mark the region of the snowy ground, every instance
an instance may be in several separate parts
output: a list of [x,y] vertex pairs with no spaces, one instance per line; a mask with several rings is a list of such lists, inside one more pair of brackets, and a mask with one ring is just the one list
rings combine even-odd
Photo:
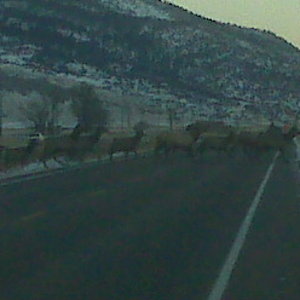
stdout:
[[23,167],[16,167],[8,170],[4,172],[5,171],[0,171],[0,181],[6,179],[8,179],[31,174],[36,174],[42,172],[58,169],[63,167],[61,165],[54,161],[49,161],[49,169],[45,168],[42,163],[31,163]]
[[157,19],[162,19],[169,20],[171,19],[168,13],[155,7],[154,5],[151,5],[143,1],[139,0],[129,0],[131,1],[117,0],[112,1],[110,0],[100,0],[100,2],[101,2],[109,7],[113,8],[122,13],[129,14],[138,17],[149,17]]
[[[6,171],[0,171],[0,187],[1,185],[1,181],[8,181],[13,180],[16,178],[25,178],[33,176],[40,174],[44,174],[45,175],[52,172],[61,170],[62,171],[77,168],[81,168],[92,163],[105,163],[109,162],[109,156],[105,156],[100,160],[96,159],[90,159],[83,162],[69,162],[63,165],[59,163],[54,160],[48,160],[47,163],[48,169],[41,163],[37,162],[31,163],[22,167],[17,167],[10,169]],[[112,159],[119,161],[124,159],[124,153],[115,153]],[[145,156],[145,152],[139,154],[142,156]],[[134,157],[134,154],[129,154],[129,157]]]

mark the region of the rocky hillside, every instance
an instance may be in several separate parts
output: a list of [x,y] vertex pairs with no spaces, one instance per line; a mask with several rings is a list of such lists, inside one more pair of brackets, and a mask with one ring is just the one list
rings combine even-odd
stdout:
[[87,80],[105,89],[121,88],[127,90],[132,89],[145,95],[145,105],[152,106],[159,105],[168,97],[179,100],[185,99],[184,103],[194,109],[194,113],[226,118],[245,118],[259,113],[267,117],[288,118],[299,110],[300,88],[300,51],[284,40],[268,32],[219,23],[193,14],[170,4],[156,0],[87,0],[83,1],[71,0],[1,0],[0,13],[0,66],[11,66],[15,65],[51,76],[64,76],[82,80]]

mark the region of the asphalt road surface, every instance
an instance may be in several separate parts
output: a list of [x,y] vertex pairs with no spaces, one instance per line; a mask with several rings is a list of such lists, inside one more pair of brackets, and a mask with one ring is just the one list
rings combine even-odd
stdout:
[[[237,157],[224,157],[210,154],[200,159],[192,159],[180,153],[167,159],[151,157],[92,166],[81,170],[74,170],[47,177],[0,187],[0,300],[77,300],[141,300],[208,299],[250,206],[253,201],[271,163],[273,155],[267,156],[260,160]],[[248,234],[221,299],[226,300],[298,300],[300,293],[300,205],[297,188],[298,180],[294,169],[279,158],[276,162],[265,187]]]

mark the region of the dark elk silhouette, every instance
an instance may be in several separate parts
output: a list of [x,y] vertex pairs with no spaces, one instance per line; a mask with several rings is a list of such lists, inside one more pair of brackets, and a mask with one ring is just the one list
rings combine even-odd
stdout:
[[201,133],[205,132],[208,128],[205,126],[198,126],[198,124],[191,124],[186,127],[184,132],[175,132],[173,131],[160,133],[160,134],[156,136],[154,153],[155,152],[156,156],[160,151],[164,151],[166,158],[170,152],[175,152],[175,150],[180,150],[186,152],[192,156],[194,155],[194,148],[195,144]]
[[138,154],[137,152],[138,146],[139,146],[141,141],[145,134],[145,130],[149,127],[146,123],[142,122],[138,122],[134,127],[135,135],[131,137],[114,138],[110,146],[108,153],[111,161],[113,158],[113,154],[119,152],[124,152],[126,156],[127,159],[130,152],[136,153],[135,154],[136,158]]
[[230,153],[231,148],[230,143],[234,135],[234,129],[232,126],[220,121],[203,121],[201,122],[199,121],[194,124],[201,127],[205,126],[206,129],[201,136],[201,139],[198,141],[196,149],[198,154],[202,154],[207,151],[214,151],[218,153],[223,152],[227,154]]
[[36,150],[42,142],[44,139],[43,135],[40,133],[36,133],[38,134],[34,134],[30,135],[26,146],[22,147],[8,148],[10,147],[0,146],[0,169],[5,170],[9,167],[16,166],[24,166],[25,164],[30,162],[33,157]]
[[271,151],[279,151],[283,158],[287,161],[287,151],[293,143],[293,138],[300,133],[295,125],[291,126],[289,129],[284,132],[282,128],[278,127],[271,123],[268,129],[264,132],[257,135],[241,133],[236,135],[231,141],[233,147],[237,147],[241,149],[247,156],[253,156],[258,157],[260,154]]
[[94,132],[83,136],[84,135],[79,135],[79,137],[75,143],[73,143],[73,147],[69,148],[69,150],[68,155],[70,159],[80,160],[84,159],[85,155],[92,152],[94,148],[94,147],[100,140],[102,135],[108,131],[107,127],[102,125],[100,125],[94,128]]
[[39,152],[38,156],[38,160],[42,162],[47,169],[47,160],[52,159],[63,165],[67,163],[58,158],[62,157],[69,160],[82,160],[86,154],[93,150],[93,147],[97,144],[101,137],[104,132],[107,132],[107,128],[104,126],[97,126],[92,134],[89,134],[84,136],[82,135],[87,129],[81,125],[79,123],[72,131],[69,136],[62,136],[51,138],[46,138],[44,142],[40,146],[41,150]]

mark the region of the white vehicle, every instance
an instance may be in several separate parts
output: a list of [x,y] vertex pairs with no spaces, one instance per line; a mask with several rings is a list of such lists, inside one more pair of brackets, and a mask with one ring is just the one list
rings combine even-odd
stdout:
[[41,141],[45,139],[44,135],[42,133],[38,132],[34,133],[33,133],[29,135],[29,139],[32,140],[37,140]]

